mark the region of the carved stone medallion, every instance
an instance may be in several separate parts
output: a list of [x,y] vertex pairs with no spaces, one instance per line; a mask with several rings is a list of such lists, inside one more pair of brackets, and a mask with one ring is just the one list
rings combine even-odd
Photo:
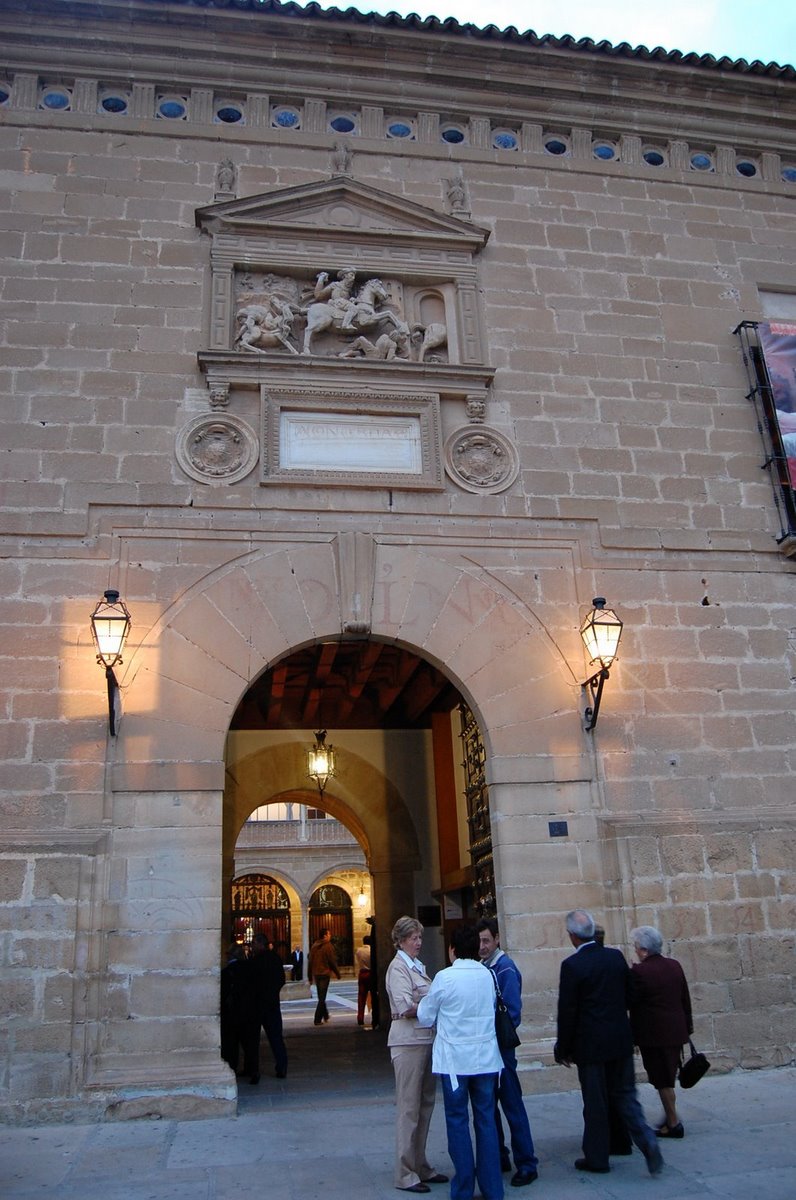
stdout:
[[519,472],[519,457],[515,446],[504,434],[486,424],[472,424],[458,429],[449,436],[445,444],[445,469],[449,476],[463,489],[472,493],[493,494],[507,489],[516,479]]
[[255,433],[246,423],[235,416],[225,415],[201,416],[188,423],[178,434],[176,446],[177,460],[183,471],[193,479],[203,483],[234,483],[245,477],[257,464],[259,447]]

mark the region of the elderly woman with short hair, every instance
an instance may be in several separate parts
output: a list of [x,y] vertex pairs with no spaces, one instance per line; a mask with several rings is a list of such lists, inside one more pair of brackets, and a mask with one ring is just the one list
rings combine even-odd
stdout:
[[419,1000],[429,991],[431,980],[418,956],[422,945],[423,927],[417,920],[405,915],[397,920],[391,932],[396,954],[386,971],[386,987],[390,1001],[392,1020],[388,1038],[396,1084],[396,1152],[395,1185],[398,1189],[416,1193],[430,1192],[429,1183],[447,1183],[448,1177],[437,1172],[428,1162],[426,1154],[427,1137],[436,1094],[436,1079],[431,1070],[433,1029],[419,1027],[416,1017]]
[[678,961],[662,956],[663,938],[653,926],[643,926],[632,930],[630,935],[639,961],[632,966],[632,984],[630,1013],[635,1043],[639,1048],[649,1082],[658,1090],[664,1110],[664,1121],[656,1130],[658,1137],[684,1138],[684,1129],[676,1110],[675,1083],[683,1046],[693,1032],[692,1010],[688,986],[681,966]]

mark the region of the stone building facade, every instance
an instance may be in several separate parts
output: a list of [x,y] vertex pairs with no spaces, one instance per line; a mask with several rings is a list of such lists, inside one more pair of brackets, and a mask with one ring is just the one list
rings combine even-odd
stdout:
[[[322,657],[358,645],[363,664],[390,650],[392,672],[445,681],[474,715],[483,747],[494,892],[504,940],[525,974],[524,1082],[542,1090],[571,1085],[550,1054],[565,910],[590,907],[619,946],[637,923],[658,924],[693,986],[699,1040],[718,1069],[793,1061],[794,836],[794,535],[786,487],[770,468],[736,326],[796,321],[796,135],[793,69],[700,57],[245,0],[232,6],[161,0],[5,0],[0,17],[0,162],[3,436],[0,616],[3,636],[0,1112],[5,1120],[234,1112],[236,1083],[218,1055],[218,979],[237,835],[249,812],[272,799],[313,803],[303,756],[316,719],[328,725],[338,762],[322,803],[355,834],[368,864],[380,942],[400,912],[465,912],[475,850],[461,796],[458,707],[436,712],[423,727],[384,720],[363,729],[323,712]],[[601,594],[626,623],[595,730],[584,730],[582,619]],[[105,590],[118,589],[133,618],[119,681],[116,735],[89,631],[89,613]],[[277,719],[280,671],[317,650],[316,688],[300,722]],[[246,699],[267,678],[270,708],[252,721]]]

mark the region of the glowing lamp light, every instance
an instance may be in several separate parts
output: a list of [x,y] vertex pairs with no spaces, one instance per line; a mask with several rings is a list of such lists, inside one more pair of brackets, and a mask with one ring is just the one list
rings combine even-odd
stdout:
[[594,607],[580,626],[580,634],[591,664],[599,663],[599,669],[580,686],[588,690],[591,702],[584,711],[585,729],[590,732],[596,726],[604,683],[609,677],[609,670],[616,657],[623,628],[623,621],[611,610],[605,608],[606,600],[602,597],[595,597],[592,602]]
[[113,668],[121,662],[124,646],[132,624],[131,616],[118,591],[110,589],[105,591],[103,599],[98,602],[90,617],[92,635],[97,653],[97,663],[105,669],[107,685],[110,735],[115,736],[120,716],[120,699],[118,686]]
[[318,730],[315,735],[315,743],[307,752],[307,774],[309,778],[315,781],[322,796],[329,778],[333,778],[335,774],[335,757],[333,745],[326,745],[326,730]]

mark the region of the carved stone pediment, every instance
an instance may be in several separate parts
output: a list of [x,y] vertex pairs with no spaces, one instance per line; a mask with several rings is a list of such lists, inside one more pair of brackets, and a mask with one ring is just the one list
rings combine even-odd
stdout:
[[[210,407],[219,414],[233,411],[240,390],[262,390],[261,483],[312,478],[363,486],[381,476],[392,486],[434,489],[443,485],[439,418],[444,406],[459,405],[462,418],[483,422],[494,371],[488,364],[478,285],[477,258],[490,232],[459,217],[433,210],[340,175],[324,181],[216,203],[197,210],[196,223],[210,238],[211,289],[209,340],[197,357],[207,379]],[[234,479],[245,464],[228,464],[246,440],[220,418],[207,429],[190,430],[180,462],[187,474],[208,474],[207,456],[223,457],[222,466]],[[340,430],[353,429],[344,470],[327,461],[330,446],[346,442]],[[271,395],[299,396],[281,416],[279,429],[268,416]],[[342,398],[338,412],[313,414],[317,391]],[[364,403],[372,438],[352,412]],[[423,449],[417,463],[403,461],[416,444]],[[386,396],[393,408],[383,420],[378,414]],[[296,430],[302,431],[301,456],[294,452]]]
[[490,231],[465,221],[429,209],[344,177],[215,204],[197,210],[196,219],[198,225],[212,234],[230,234],[253,237],[310,231],[360,245],[385,239],[450,248],[457,247],[474,254],[486,244]]

